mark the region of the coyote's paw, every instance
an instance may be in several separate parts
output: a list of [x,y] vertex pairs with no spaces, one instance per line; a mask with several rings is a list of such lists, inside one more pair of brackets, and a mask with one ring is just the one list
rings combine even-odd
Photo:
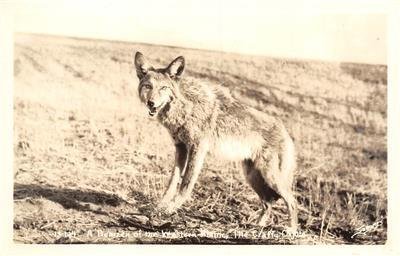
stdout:
[[158,204],[157,209],[158,210],[165,213],[170,214],[174,213],[176,211],[177,207],[174,202],[170,201],[162,201]]
[[271,217],[269,216],[262,215],[260,216],[259,217],[257,221],[257,225],[261,227],[264,227],[269,226],[273,224],[273,221]]

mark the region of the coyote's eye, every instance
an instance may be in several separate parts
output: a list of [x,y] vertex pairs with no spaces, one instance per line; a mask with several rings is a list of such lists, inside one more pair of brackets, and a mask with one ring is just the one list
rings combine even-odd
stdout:
[[143,86],[147,89],[152,89],[152,86],[150,84],[146,84]]
[[160,88],[162,89],[160,90],[165,90],[169,87],[166,86],[164,86]]

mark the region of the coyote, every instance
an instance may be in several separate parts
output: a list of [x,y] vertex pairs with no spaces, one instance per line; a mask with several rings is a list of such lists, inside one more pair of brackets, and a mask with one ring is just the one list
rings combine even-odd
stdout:
[[297,230],[297,203],[292,190],[294,171],[296,167],[296,155],[293,141],[281,121],[267,114],[242,104],[236,100],[227,92],[216,86],[208,85],[199,80],[182,77],[185,66],[185,59],[181,56],[172,61],[166,68],[154,68],[141,52],[136,52],[134,61],[137,75],[139,79],[138,93],[142,102],[146,104],[149,110],[149,115],[154,117],[166,127],[173,139],[176,149],[175,166],[170,179],[168,187],[158,207],[168,212],[172,212],[178,208],[189,198],[202,167],[205,157],[208,152],[232,161],[238,161],[242,163],[246,180],[258,195],[261,200],[260,215],[258,219],[258,225],[265,225],[271,212],[271,204],[279,198],[283,198],[289,211],[290,230]]

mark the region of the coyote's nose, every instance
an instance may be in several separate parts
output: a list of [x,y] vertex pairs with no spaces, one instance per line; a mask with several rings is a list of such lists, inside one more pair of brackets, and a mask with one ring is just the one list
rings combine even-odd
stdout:
[[154,107],[154,102],[150,100],[148,100],[147,104],[150,108]]

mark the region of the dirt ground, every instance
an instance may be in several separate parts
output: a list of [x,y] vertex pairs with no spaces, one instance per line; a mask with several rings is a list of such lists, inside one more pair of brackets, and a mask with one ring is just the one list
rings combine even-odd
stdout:
[[[14,77],[14,241],[18,243],[177,243],[232,244],[381,244],[386,242],[387,224],[387,159],[386,138],[387,66],[375,65],[280,59],[154,45],[37,35],[15,34]],[[192,199],[173,215],[166,215],[155,210],[166,184],[174,162],[174,148],[166,130],[148,116],[137,95],[137,80],[132,64],[134,52],[139,50],[160,67],[181,54],[186,58],[186,75],[199,78],[228,88],[234,97],[246,104],[281,118],[295,141],[299,156],[295,187],[299,210],[300,233],[293,235],[286,234],[287,214],[283,201],[278,201],[273,208],[273,218],[268,226],[262,228],[255,225],[259,203],[257,196],[243,180],[240,165],[208,158],[193,193]]]

